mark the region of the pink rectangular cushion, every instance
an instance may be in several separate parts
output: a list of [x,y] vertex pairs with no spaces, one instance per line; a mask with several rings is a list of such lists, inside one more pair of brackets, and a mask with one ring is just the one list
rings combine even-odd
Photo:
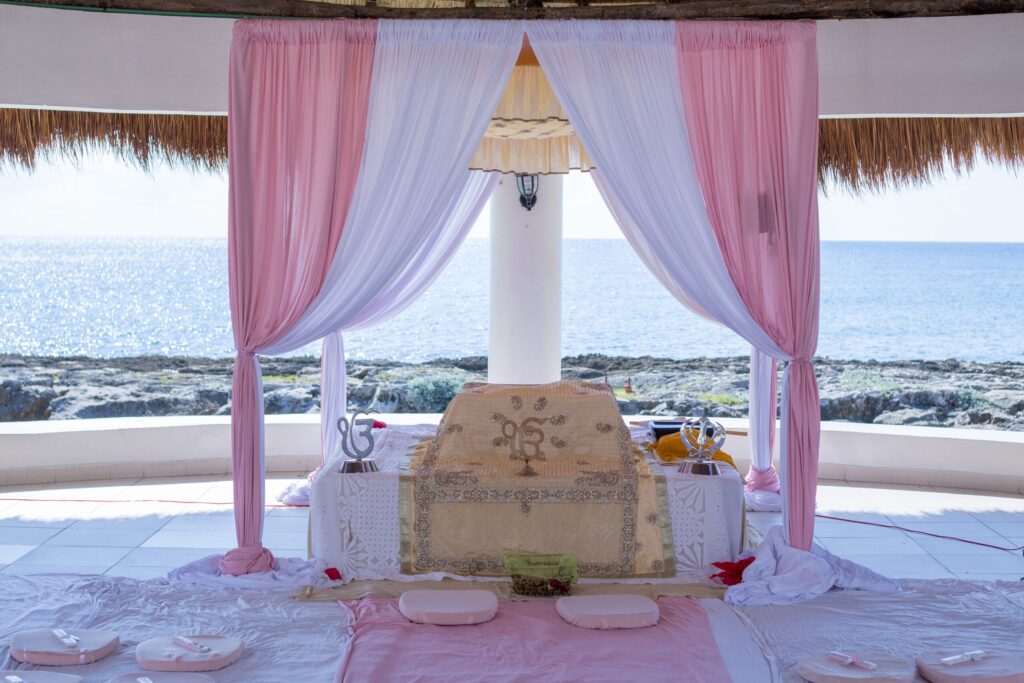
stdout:
[[79,676],[70,674],[58,673],[42,671],[24,671],[4,670],[0,672],[0,683],[6,683],[6,676],[13,676],[19,677],[26,683],[82,683],[83,679]]
[[472,590],[410,590],[401,594],[398,605],[400,613],[410,620],[417,623],[439,625],[469,625],[485,623],[493,619],[498,612],[498,600],[494,593],[484,590],[470,589]]
[[189,635],[186,637],[209,648],[209,652],[195,652],[175,643],[172,637],[158,637],[140,643],[136,649],[136,660],[141,668],[152,671],[175,672],[198,672],[219,670],[238,660],[243,653],[243,644],[239,638],[217,635]]
[[977,660],[948,665],[942,663],[940,659],[963,653],[954,651],[933,651],[921,653],[917,658],[917,667],[920,675],[931,683],[1024,683],[1024,657],[1003,652],[991,652]]
[[646,596],[625,594],[607,594],[609,595],[571,596],[559,598],[555,605],[558,614],[568,623],[581,628],[598,629],[621,629],[650,627],[657,624],[660,616],[658,604]]
[[68,666],[94,663],[112,653],[119,645],[118,635],[114,632],[89,629],[69,629],[69,634],[80,639],[77,647],[67,647],[53,633],[51,629],[33,629],[16,633],[12,638],[10,646],[11,656],[17,661],[46,666]]

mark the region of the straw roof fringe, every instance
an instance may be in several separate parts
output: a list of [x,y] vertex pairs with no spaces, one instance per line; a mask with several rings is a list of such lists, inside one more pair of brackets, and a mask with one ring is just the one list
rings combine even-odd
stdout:
[[997,118],[993,117],[957,118],[914,117],[903,118],[821,119],[819,130],[819,186],[823,188],[837,186],[855,193],[922,185],[951,171],[958,174],[970,171],[980,159],[1005,166],[1016,173],[1024,167],[1024,117]]
[[77,162],[84,153],[109,147],[124,161],[148,170],[156,159],[167,161],[172,165],[196,170],[217,171],[227,167],[227,116],[210,115],[113,113],[109,112],[0,108],[0,173],[6,165],[32,170],[39,158],[61,157]]
[[[819,183],[823,188],[840,187],[856,193],[923,184],[950,171],[958,173],[970,170],[982,158],[1017,171],[1024,167],[1024,118],[919,118],[822,119],[819,134]],[[32,169],[39,158],[60,157],[78,161],[84,152],[110,147],[125,161],[147,169],[158,159],[179,167],[209,171],[224,170],[227,160],[227,118],[215,115],[142,114],[34,109],[0,109],[0,173],[6,167]]]

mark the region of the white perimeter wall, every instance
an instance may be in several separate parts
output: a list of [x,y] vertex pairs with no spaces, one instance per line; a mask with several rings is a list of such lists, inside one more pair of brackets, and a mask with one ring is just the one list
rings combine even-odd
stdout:
[[[230,423],[227,417],[158,417],[0,423],[0,486],[155,476],[230,474]],[[1024,433],[826,422],[822,424],[819,479],[951,487],[1024,495]],[[270,472],[307,472],[320,464],[319,415],[271,415],[266,418],[266,463]],[[745,474],[749,464],[749,443],[746,437],[747,420],[721,419],[730,432],[725,447]],[[437,423],[439,414],[394,414],[380,416],[388,424]],[[626,420],[651,419],[633,415]]]
[[[32,106],[139,111],[226,112],[227,66],[232,20],[89,12],[0,5],[0,106]],[[1024,14],[939,18],[818,21],[821,112],[823,116],[906,114],[1024,114]]]

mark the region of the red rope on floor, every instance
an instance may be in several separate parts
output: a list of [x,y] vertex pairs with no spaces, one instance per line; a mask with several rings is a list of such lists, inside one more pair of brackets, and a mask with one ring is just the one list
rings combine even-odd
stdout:
[[881,523],[837,517],[821,514],[817,514],[814,516],[821,518],[839,521],[874,526],[900,530],[909,533],[919,534],[942,539],[957,541],[974,545],[1010,552],[1024,551],[1024,546],[1016,547],[1005,547],[972,540],[914,529],[907,528],[897,525]]

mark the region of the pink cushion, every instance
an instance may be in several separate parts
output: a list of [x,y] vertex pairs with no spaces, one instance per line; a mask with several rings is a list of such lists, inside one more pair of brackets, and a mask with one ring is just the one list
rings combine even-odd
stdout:
[[79,676],[70,674],[58,673],[42,671],[26,671],[0,670],[0,683],[6,683],[6,676],[20,677],[26,683],[82,683],[83,679]]
[[916,677],[915,665],[911,660],[880,653],[872,653],[850,652],[849,654],[858,656],[862,659],[876,664],[877,668],[870,670],[851,665],[845,665],[822,654],[804,657],[797,662],[797,672],[805,679],[813,683],[844,683],[850,681],[877,683],[912,683]]
[[989,651],[978,660],[949,665],[941,663],[942,658],[963,653],[951,650],[926,652],[920,654],[917,658],[917,666],[921,676],[932,683],[1024,683],[1024,657],[1004,652]]
[[599,629],[641,628],[657,625],[661,613],[656,602],[644,596],[624,594],[609,594],[607,595],[577,596],[562,597],[557,600],[555,606],[557,612],[567,622],[580,628]]
[[138,683],[139,679],[143,677],[149,678],[154,683],[214,683],[214,679],[204,674],[198,673],[162,672],[145,672],[141,671],[121,674],[111,679],[107,683]]
[[411,621],[418,623],[441,625],[468,625],[484,623],[493,619],[498,612],[498,600],[494,593],[484,590],[413,590],[402,593],[398,605],[400,613]]
[[136,649],[136,659],[140,667],[152,671],[175,672],[195,672],[219,670],[238,660],[243,653],[243,644],[238,638],[218,635],[188,635],[187,638],[209,648],[209,652],[199,652],[188,649],[174,642],[172,637],[160,637],[147,640],[139,644]]
[[79,639],[77,646],[68,647],[49,629],[33,629],[16,633],[12,638],[10,647],[11,655],[15,660],[38,665],[53,666],[67,666],[93,663],[112,653],[119,645],[118,634],[108,631],[89,629],[66,629],[69,634]]

